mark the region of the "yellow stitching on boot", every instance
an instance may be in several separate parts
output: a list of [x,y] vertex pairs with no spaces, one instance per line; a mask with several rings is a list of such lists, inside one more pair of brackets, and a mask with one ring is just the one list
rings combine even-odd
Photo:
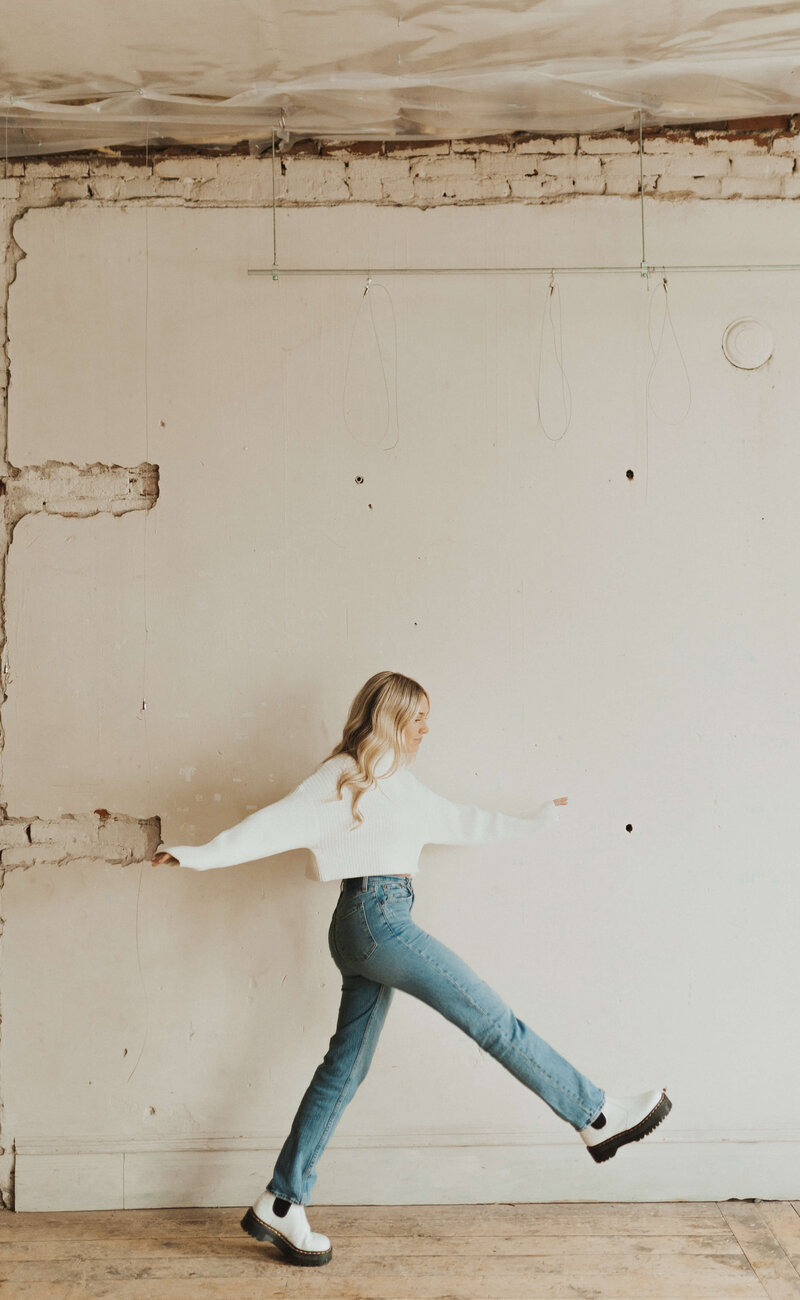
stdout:
[[281,1238],[294,1252],[311,1256],[321,1255],[327,1253],[324,1250],[318,1251],[305,1250],[296,1246],[283,1234],[271,1225],[266,1223],[251,1209],[254,1218],[263,1226]]

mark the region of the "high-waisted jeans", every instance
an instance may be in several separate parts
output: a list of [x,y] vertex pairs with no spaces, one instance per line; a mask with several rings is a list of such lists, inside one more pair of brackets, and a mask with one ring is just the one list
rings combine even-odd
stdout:
[[587,1127],[601,1112],[606,1095],[537,1036],[459,957],[415,924],[411,917],[414,897],[411,879],[400,876],[371,876],[345,881],[329,929],[330,952],[343,977],[341,1002],[335,1034],[301,1102],[267,1189],[275,1196],[306,1205],[316,1178],[315,1168],[343,1112],[368,1071],[395,989],[403,990],[431,1006],[462,1030],[577,1130]]

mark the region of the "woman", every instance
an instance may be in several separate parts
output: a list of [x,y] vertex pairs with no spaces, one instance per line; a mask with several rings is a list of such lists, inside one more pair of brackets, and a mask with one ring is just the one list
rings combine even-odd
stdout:
[[414,896],[412,881],[425,843],[469,845],[529,836],[555,817],[566,797],[545,802],[529,820],[453,803],[431,792],[408,769],[428,730],[429,700],[421,685],[403,675],[386,671],[370,677],[353,701],[340,743],[318,769],[291,793],[200,847],[174,846],[155,855],[154,864],[171,863],[201,870],[238,864],[301,847],[312,850],[321,880],[341,879],[340,894],[328,933],[331,954],[344,979],[336,1033],[302,1100],[268,1186],[242,1220],[242,1228],[259,1240],[273,1242],[294,1264],[323,1265],[332,1257],[330,1241],[310,1229],[304,1209],[316,1178],[315,1168],[345,1108],[368,1071],[395,988],[421,999],[458,1026],[578,1131],[596,1162],[607,1160],[622,1146],[650,1134],[672,1109],[666,1093],[658,1090],[629,1098],[610,1098],[546,1044],[452,952],[417,926],[411,918]]

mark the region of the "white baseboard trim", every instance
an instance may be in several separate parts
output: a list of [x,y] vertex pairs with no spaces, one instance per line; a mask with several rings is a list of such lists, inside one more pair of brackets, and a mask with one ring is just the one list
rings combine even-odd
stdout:
[[[507,1202],[628,1202],[747,1199],[800,1200],[800,1133],[784,1134],[773,1131],[729,1133],[665,1131],[621,1152],[611,1161],[596,1166],[576,1135],[501,1133],[419,1134],[353,1138],[332,1143],[322,1159],[312,1199],[316,1204],[461,1204]],[[16,1142],[15,1210],[32,1211],[238,1206],[252,1202],[269,1179],[281,1142],[270,1137],[148,1140],[28,1138]]]

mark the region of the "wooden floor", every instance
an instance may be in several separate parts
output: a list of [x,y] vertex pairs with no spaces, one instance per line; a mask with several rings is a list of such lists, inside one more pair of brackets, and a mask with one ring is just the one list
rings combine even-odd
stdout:
[[505,1300],[748,1300],[800,1298],[800,1202],[666,1204],[431,1206],[399,1207],[315,1207],[308,1213],[313,1228],[332,1237],[333,1262],[317,1269],[289,1266],[272,1247],[258,1244],[239,1230],[242,1209],[0,1214],[0,1296],[11,1300],[82,1300],[87,1296],[121,1300],[289,1300]]

